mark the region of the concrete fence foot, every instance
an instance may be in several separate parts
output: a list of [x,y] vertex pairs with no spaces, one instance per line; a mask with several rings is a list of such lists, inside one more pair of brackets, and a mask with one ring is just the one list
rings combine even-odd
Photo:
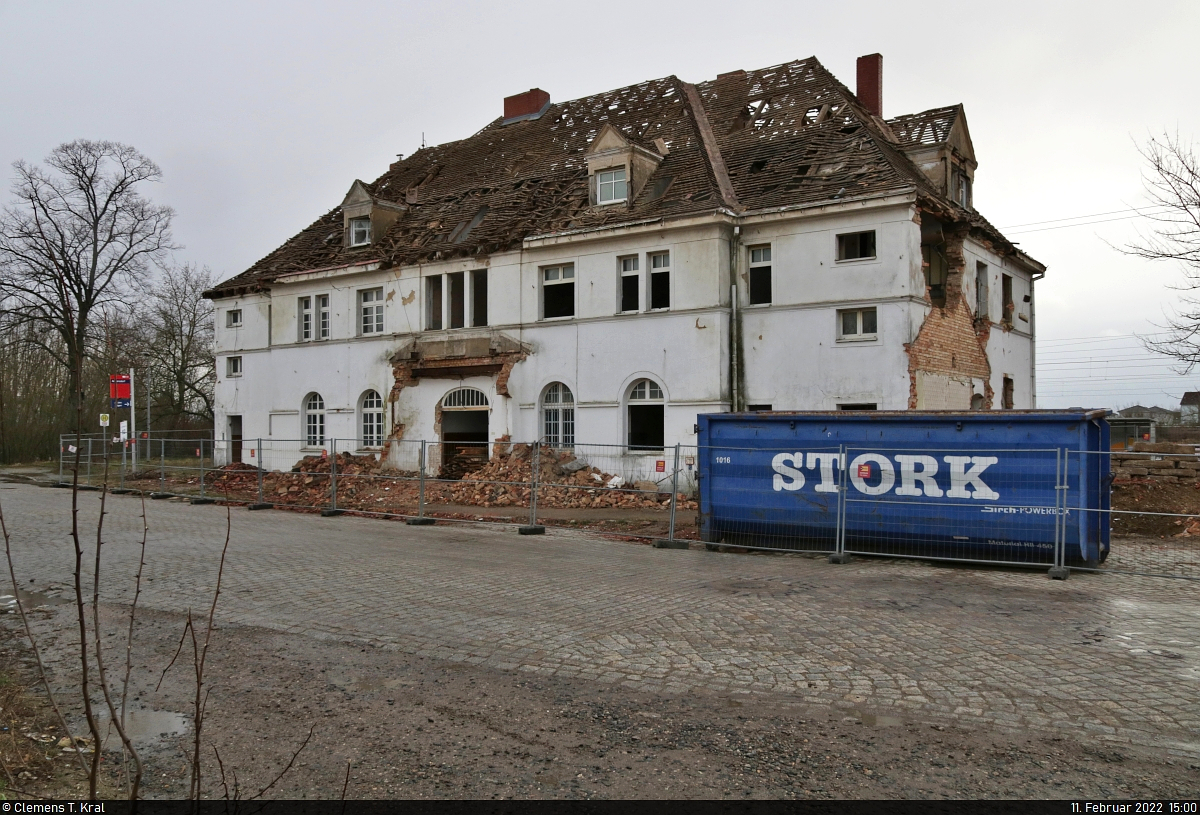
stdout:
[[215,499],[207,497],[196,497],[191,499],[190,503],[193,505],[206,505],[215,503]]
[[1055,567],[1048,570],[1048,575],[1051,579],[1058,580],[1064,580],[1069,579],[1070,569],[1066,567]]
[[409,525],[419,526],[428,525],[432,525],[436,523],[436,519],[428,517],[416,517],[412,518],[408,518],[405,522]]
[[161,500],[170,498],[174,497],[171,493],[161,492],[153,492],[148,495],[153,500]]
[[247,506],[247,510],[259,510],[272,509],[274,504],[268,503],[252,503]]
[[668,549],[689,549],[689,543],[685,540],[656,540],[652,542],[653,548]]
[[339,516],[344,514],[345,510],[339,509],[323,509],[320,513],[322,517],[332,517]]
[[833,553],[828,557],[828,562],[834,564],[846,564],[851,562],[851,556],[845,553]]
[[524,535],[541,535],[545,534],[545,526],[541,525],[526,525],[518,527],[519,534]]

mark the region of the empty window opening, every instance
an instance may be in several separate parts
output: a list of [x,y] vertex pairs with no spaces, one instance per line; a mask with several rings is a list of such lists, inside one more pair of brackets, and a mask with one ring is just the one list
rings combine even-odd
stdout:
[[382,288],[360,290],[359,295],[361,319],[361,331],[362,335],[382,333],[384,328],[384,316],[383,293]]
[[773,409],[771,404],[749,404],[746,409],[750,412],[769,412]]
[[318,295],[315,299],[316,303],[317,317],[317,332],[319,339],[330,339],[331,323],[330,300],[329,295]]
[[877,410],[877,403],[844,403],[837,406],[839,411],[873,411]]
[[226,358],[226,373],[227,377],[240,377],[242,374],[242,356],[231,356]]
[[868,308],[864,309],[842,310],[837,311],[838,317],[838,340],[854,340],[875,339],[877,335],[877,312],[875,308]]
[[313,333],[313,322],[312,301],[312,297],[300,297],[298,300],[298,337],[300,341],[307,341],[312,339]]
[[771,246],[751,248],[750,253],[749,282],[749,305],[757,305],[768,304],[772,302],[772,256]]
[[449,328],[462,328],[465,324],[465,274],[460,272],[447,275],[449,292]]
[[313,393],[306,398],[304,410],[306,437],[306,446],[311,447],[323,446],[325,439],[325,403],[319,393]]
[[953,200],[965,209],[971,209],[971,179],[964,173],[959,171],[955,171],[952,182],[953,186]]
[[1003,379],[1002,406],[1003,409],[1014,409],[1014,380],[1006,375]]
[[442,275],[426,276],[426,324],[427,330],[442,330],[442,314],[443,310],[442,287]]
[[597,198],[599,204],[612,203],[624,201],[627,196],[626,170],[622,167],[596,173],[597,185]]
[[242,327],[242,309],[231,309],[226,312],[226,327],[231,328]]
[[663,392],[659,386],[651,380],[643,379],[634,384],[630,392],[628,403],[628,445],[630,450],[662,450],[664,446],[664,427],[665,409]]
[[976,318],[981,321],[986,321],[990,320],[989,295],[989,275],[988,264],[981,262],[976,262]]
[[663,252],[650,255],[650,309],[665,309],[670,307],[670,252]]
[[488,273],[485,269],[472,271],[472,315],[471,326],[488,326]]
[[620,301],[620,312],[637,312],[640,307],[640,282],[639,261],[638,257],[634,256],[619,259],[621,279]]
[[350,247],[368,245],[371,241],[370,218],[355,218],[350,221]]
[[1003,307],[1002,322],[1006,325],[1011,326],[1013,317],[1014,307],[1012,284],[1012,276],[1005,274],[1002,277],[1002,297]]
[[455,479],[486,462],[488,458],[488,436],[489,414],[487,397],[483,392],[473,388],[459,388],[447,394],[442,401],[443,414],[441,424],[441,433],[444,446],[441,477]]
[[574,316],[574,282],[575,273],[573,265],[547,267],[542,270],[543,278],[543,317],[548,319]]
[[837,235],[837,261],[871,258],[876,257],[876,235],[874,230],[855,233]]
[[946,301],[946,283],[948,276],[948,263],[940,247],[927,245],[922,247],[923,270],[931,304],[936,307],[945,307]]
[[365,448],[381,447],[383,443],[383,424],[384,418],[383,401],[379,393],[374,390],[369,390],[364,393],[361,402],[361,445]]
[[552,383],[546,390],[542,400],[543,406],[542,413],[543,421],[542,442],[556,448],[568,448],[573,447],[575,440],[574,400],[572,393],[564,383]]
[[231,415],[227,416],[229,432],[231,461],[235,463],[240,463],[242,459],[243,424],[241,415]]

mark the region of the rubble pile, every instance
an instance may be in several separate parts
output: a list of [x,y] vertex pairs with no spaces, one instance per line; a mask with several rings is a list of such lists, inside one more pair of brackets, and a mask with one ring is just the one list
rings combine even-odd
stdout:
[[[576,458],[572,452],[543,447],[538,456],[538,505],[550,508],[659,508],[670,505],[670,495],[661,495],[655,482],[638,482],[628,485],[622,477],[605,472]],[[528,505],[532,472],[532,449],[530,445],[513,445],[509,453],[497,450],[487,464],[464,475],[459,483],[441,493],[453,503],[472,504],[486,507]],[[695,509],[697,505],[680,494],[678,509]]]

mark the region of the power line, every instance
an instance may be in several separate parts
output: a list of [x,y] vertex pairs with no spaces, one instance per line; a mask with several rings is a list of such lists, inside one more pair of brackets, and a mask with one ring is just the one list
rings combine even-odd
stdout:
[[1046,220],[1006,226],[1000,228],[1006,230],[1048,224],[1118,215],[1128,213],[1144,214],[1157,209],[1168,208],[1166,204],[1157,204],[1141,208],[1131,207],[1119,210],[1064,218]]
[[1010,230],[1007,234],[1012,235],[1028,234],[1074,227],[1094,225],[1126,220],[1145,216],[1139,214],[1135,214],[1100,220],[1075,223],[1029,229]]

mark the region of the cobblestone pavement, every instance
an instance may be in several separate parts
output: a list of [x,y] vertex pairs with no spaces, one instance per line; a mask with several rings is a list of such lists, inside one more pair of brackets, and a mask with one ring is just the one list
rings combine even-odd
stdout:
[[[218,620],[344,641],[365,641],[425,656],[498,668],[616,683],[643,691],[678,694],[701,687],[724,692],[780,694],[788,701],[1010,730],[1051,731],[1093,740],[1160,747],[1175,755],[1200,756],[1200,586],[1187,580],[1076,574],[1067,582],[1052,581],[1039,571],[986,570],[864,559],[840,566],[803,556],[761,556],[658,549],[553,529],[546,537],[519,537],[513,528],[457,525],[418,527],[374,519],[235,509]],[[207,606],[227,525],[224,507],[146,501],[150,530],[143,604],[170,612]],[[73,563],[68,538],[70,491],[4,484],[0,494],[22,583],[67,583]],[[104,597],[113,603],[131,598],[141,527],[139,498],[111,495],[105,524]],[[93,533],[99,493],[80,493],[80,527]]]

